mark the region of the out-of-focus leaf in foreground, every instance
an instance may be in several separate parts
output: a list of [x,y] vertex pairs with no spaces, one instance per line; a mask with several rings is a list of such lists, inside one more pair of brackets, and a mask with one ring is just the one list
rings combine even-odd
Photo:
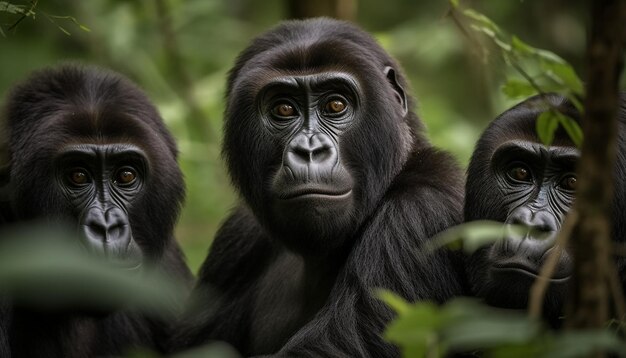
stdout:
[[146,264],[139,268],[131,270],[122,268],[109,262],[104,258],[87,253],[78,243],[79,239],[71,232],[46,226],[32,226],[0,231],[0,292],[7,295],[13,300],[35,305],[44,308],[67,308],[100,309],[107,310],[125,308],[139,311],[164,318],[177,313],[182,308],[187,290],[182,283],[174,281],[168,274]]

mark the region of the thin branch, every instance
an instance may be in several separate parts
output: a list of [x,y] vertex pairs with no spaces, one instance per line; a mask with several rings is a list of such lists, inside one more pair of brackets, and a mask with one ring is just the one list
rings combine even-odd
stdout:
[[38,0],[35,0],[31,2],[31,6],[28,11],[23,12],[22,16],[14,23],[7,29],[7,31],[11,31],[19,25],[23,20],[31,15],[34,15],[34,10],[37,6],[38,4]]

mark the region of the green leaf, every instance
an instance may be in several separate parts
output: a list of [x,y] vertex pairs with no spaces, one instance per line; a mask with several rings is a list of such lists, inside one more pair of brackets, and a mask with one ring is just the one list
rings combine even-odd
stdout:
[[549,110],[544,112],[539,115],[536,121],[536,131],[542,143],[547,146],[551,145],[554,139],[555,133],[558,127],[559,121],[557,114],[558,112],[554,110]]
[[526,81],[513,78],[510,78],[501,88],[502,91],[508,98],[513,99],[526,98],[531,96],[537,94],[536,90],[531,84]]
[[595,331],[570,331],[559,334],[546,352],[541,356],[547,358],[569,358],[588,357],[600,351],[615,353],[622,357],[626,355],[626,344],[613,333],[605,330],[599,330]]
[[578,95],[582,95],[584,91],[583,84],[578,76],[572,66],[566,63],[559,63],[542,61],[540,64],[540,68],[545,71],[548,76],[557,82],[563,85],[571,92]]
[[0,1],[0,12],[6,12],[12,14],[25,14],[25,6],[19,5],[15,5],[5,1]]
[[434,303],[428,302],[420,302],[411,306],[410,309],[403,314],[398,316],[386,329],[384,335],[387,340],[398,345],[403,346],[422,347],[426,350],[431,346],[436,339],[437,331],[443,322],[443,318],[438,308]]
[[511,39],[511,43],[512,49],[520,55],[530,55],[536,53],[537,49],[527,44],[517,37],[518,36],[513,35]]
[[450,5],[454,8],[458,8],[459,4],[459,0],[449,0]]
[[579,124],[573,119],[557,111],[555,111],[557,117],[559,122],[563,127],[567,133],[570,138],[578,148],[581,148],[583,140],[583,133],[581,128]]
[[480,27],[489,29],[494,34],[502,35],[502,32],[497,24],[490,19],[486,16],[472,9],[467,9],[463,11],[464,15],[470,18],[483,26]]
[[523,312],[503,310],[487,306],[475,299],[465,298],[456,298],[445,304],[441,310],[446,319],[440,331],[440,338],[442,350],[446,351],[469,351],[479,349],[483,350],[504,345],[521,344],[526,344],[534,339],[541,330],[541,326],[538,322],[531,320]]
[[426,248],[429,251],[434,251],[444,246],[453,249],[462,247],[466,253],[472,253],[481,247],[494,242],[502,238],[505,229],[511,232],[522,232],[527,229],[522,227],[511,225],[506,225],[500,222],[483,220],[485,221],[475,221],[455,226],[444,231],[435,236],[429,243]]
[[127,268],[121,267],[100,256],[88,253],[79,243],[79,239],[72,233],[55,229],[45,226],[1,232],[2,242],[0,246],[0,290],[16,300],[37,306],[59,308],[78,307],[110,310],[111,309],[128,308],[164,317],[174,315],[180,310],[187,291],[185,284],[174,281],[170,276],[153,267]]
[[404,314],[409,311],[410,306],[408,302],[398,295],[388,290],[380,289],[375,291],[375,296],[384,302],[389,306],[397,313],[400,315]]

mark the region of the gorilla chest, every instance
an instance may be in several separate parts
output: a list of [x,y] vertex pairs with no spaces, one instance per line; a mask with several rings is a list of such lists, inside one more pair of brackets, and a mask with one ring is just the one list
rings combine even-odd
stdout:
[[302,259],[295,255],[288,253],[283,253],[266,271],[258,283],[257,294],[252,304],[250,335],[251,351],[257,354],[268,354],[278,351],[289,339],[295,332],[312,319],[324,304],[330,291],[331,282],[335,277],[319,276],[319,272],[311,272],[306,268]]

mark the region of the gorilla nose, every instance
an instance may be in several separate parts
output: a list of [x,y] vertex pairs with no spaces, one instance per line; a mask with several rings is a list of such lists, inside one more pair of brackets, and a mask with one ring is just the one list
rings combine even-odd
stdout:
[[131,239],[131,232],[127,216],[120,208],[111,208],[107,210],[103,210],[99,208],[90,208],[84,216],[82,224],[83,232],[86,238],[89,249],[96,251],[102,251],[106,253],[110,251],[120,251],[125,249],[128,245]]
[[555,216],[544,210],[538,211],[534,211],[527,207],[517,208],[514,212],[513,211],[507,220],[507,224],[519,225],[527,228],[531,236],[535,236],[558,231],[557,222]]
[[293,164],[305,165],[312,164],[321,164],[327,162],[331,162],[336,155],[334,146],[331,140],[325,135],[318,133],[311,135],[303,134],[303,133],[296,136],[289,145],[287,160]]

